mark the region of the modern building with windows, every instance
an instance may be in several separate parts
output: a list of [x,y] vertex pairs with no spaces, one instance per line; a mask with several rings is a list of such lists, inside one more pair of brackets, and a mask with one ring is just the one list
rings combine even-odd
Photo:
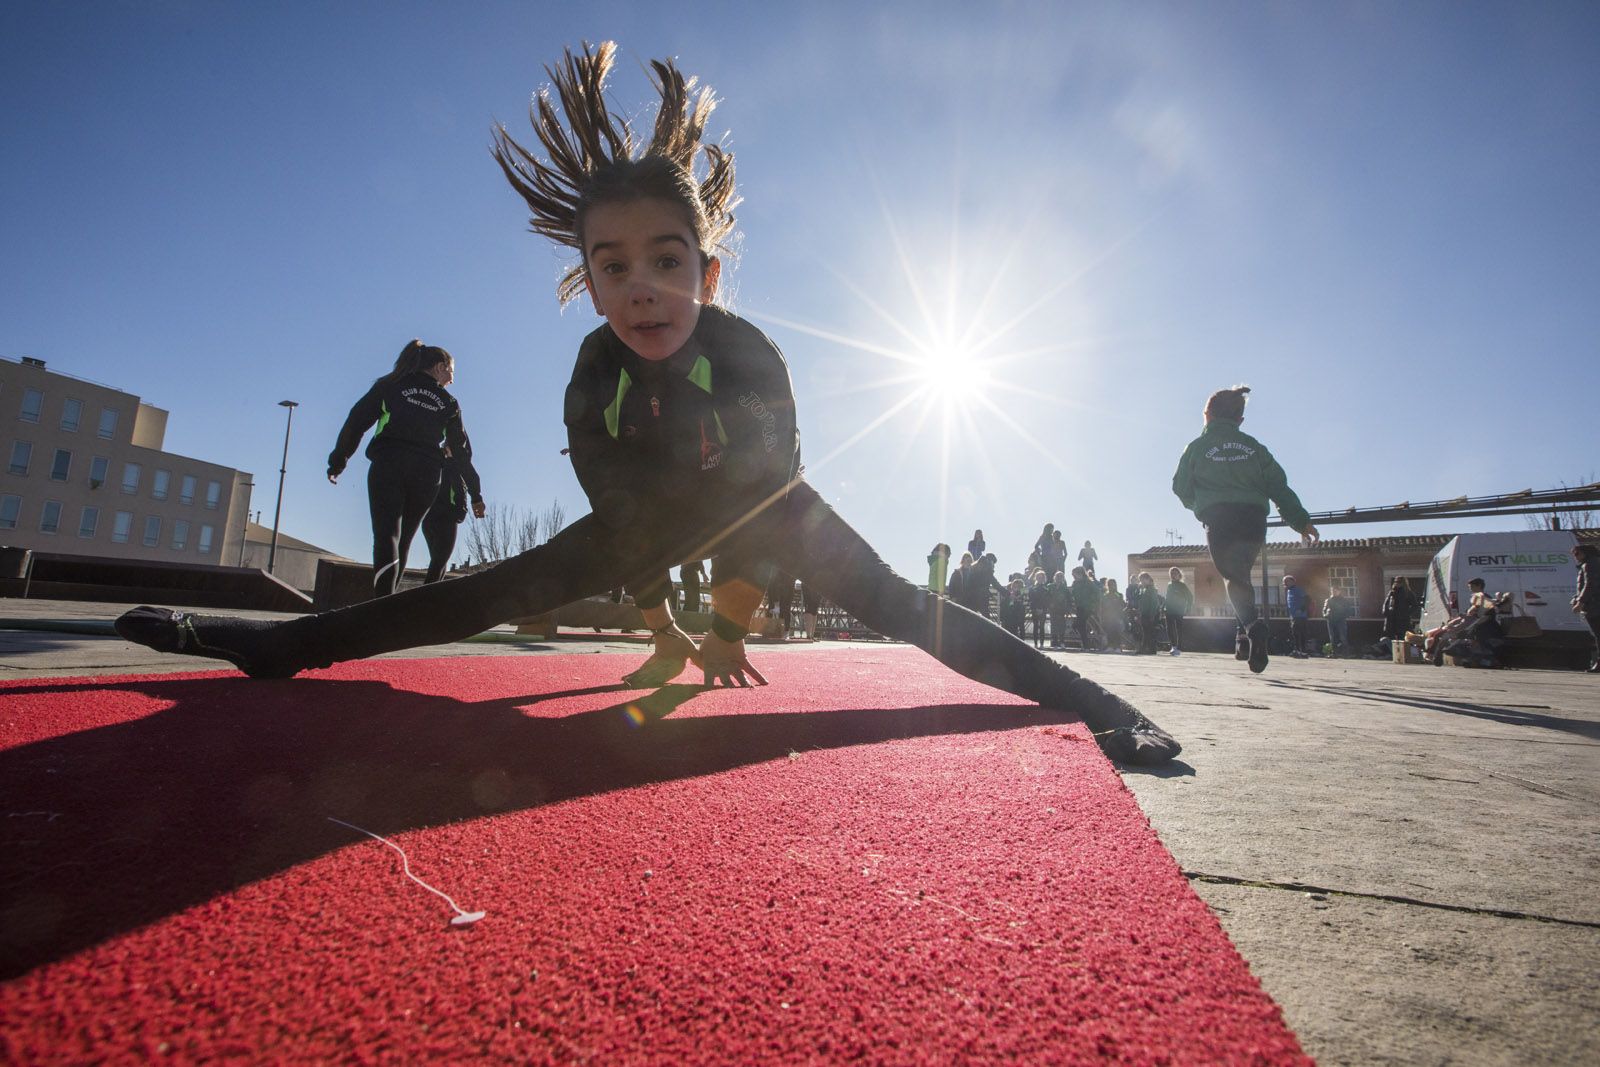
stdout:
[[50,553],[202,564],[237,565],[244,542],[253,479],[250,474],[212,462],[177,455],[162,450],[168,413],[125,391],[48,370],[43,360],[0,358],[0,506],[0,544]]

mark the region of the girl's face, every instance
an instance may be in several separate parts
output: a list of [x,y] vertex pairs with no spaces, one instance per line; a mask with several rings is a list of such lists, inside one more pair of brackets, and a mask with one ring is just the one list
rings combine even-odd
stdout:
[[703,304],[715,298],[721,265],[714,256],[702,272],[699,246],[681,208],[667,200],[651,198],[598,205],[588,211],[584,223],[586,286],[597,312],[605,317],[619,338],[643,360],[658,361],[667,359],[681,349],[693,333]]

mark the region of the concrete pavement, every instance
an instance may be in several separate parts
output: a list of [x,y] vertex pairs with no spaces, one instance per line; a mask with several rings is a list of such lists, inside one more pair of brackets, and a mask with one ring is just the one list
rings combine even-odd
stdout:
[[[1127,770],[1123,777],[1166,844],[1314,1057],[1324,1064],[1590,1064],[1600,1054],[1600,678],[1575,673],[1437,668],[1370,661],[1274,660],[1265,676],[1253,676],[1229,656],[1056,655],[1136,703],[1186,745],[1181,761],[1155,772]],[[162,656],[114,638],[107,625],[123,606],[7,599],[0,602],[0,679],[195,669],[198,661]],[[406,652],[404,656],[641,651],[640,642],[608,637],[529,643],[503,631],[486,639]],[[830,645],[786,645],[756,649],[758,661]],[[781,663],[767,674],[781,685]]]

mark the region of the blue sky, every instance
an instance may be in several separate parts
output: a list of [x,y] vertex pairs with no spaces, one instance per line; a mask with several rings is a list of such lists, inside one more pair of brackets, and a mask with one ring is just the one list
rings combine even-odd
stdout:
[[[649,121],[648,58],[673,55],[722,97],[710,127],[736,153],[742,194],[740,259],[725,274],[731,306],[767,329],[791,362],[809,477],[899,570],[919,579],[934,541],[961,546],[981,526],[1005,571],[1018,565],[1045,521],[1112,558],[1201,531],[1168,491],[1171,473],[1211,389],[1244,381],[1255,387],[1246,427],[1272,447],[1311,510],[1551,487],[1593,475],[1600,269],[1600,6],[1581,3],[1161,3],[696,5],[492,3],[22,3],[0,6],[0,353],[129,390],[170,411],[167,449],[252,471],[270,523],[283,431],[282,399],[298,400],[284,501],[284,531],[359,559],[370,554],[363,476],[325,483],[325,458],[348,408],[413,335],[450,349],[488,500],[537,511],[558,499],[572,518],[588,509],[564,456],[559,404],[579,341],[598,321],[586,304],[559,311],[553,289],[566,260],[536,236],[487,152],[492,121],[524,135],[529,97],[565,44],[617,39],[616,103]],[[1456,529],[1421,524],[1327,528],[1328,537]],[[1472,529],[1521,528],[1510,519],[1466,521]]]

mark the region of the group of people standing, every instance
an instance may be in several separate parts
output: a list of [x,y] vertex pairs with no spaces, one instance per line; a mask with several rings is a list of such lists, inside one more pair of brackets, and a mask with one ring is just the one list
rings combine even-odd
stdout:
[[936,544],[928,557],[930,590],[999,623],[1019,638],[1027,639],[1030,632],[1035,648],[1068,649],[1069,619],[1079,649],[1156,653],[1163,638],[1171,655],[1181,652],[1181,620],[1193,607],[1193,594],[1176,567],[1164,592],[1158,590],[1150,573],[1131,578],[1126,597],[1113,578],[1098,579],[1095,570],[1098,553],[1087,539],[1077,554],[1078,565],[1066,571],[1067,549],[1062,533],[1048,522],[1031,550],[1026,572],[1013,572],[1004,585],[995,577],[996,556],[988,551],[982,529],[977,530],[954,571],[948,569],[952,549],[945,543]]

